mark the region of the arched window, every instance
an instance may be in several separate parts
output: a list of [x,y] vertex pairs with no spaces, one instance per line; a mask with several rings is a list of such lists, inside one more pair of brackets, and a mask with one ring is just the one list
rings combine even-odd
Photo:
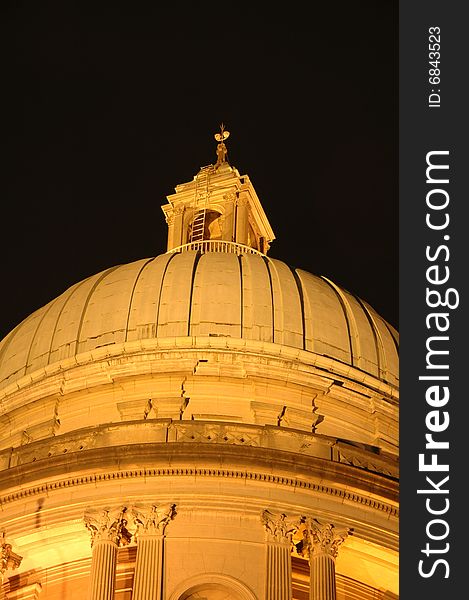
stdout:
[[203,209],[196,212],[192,221],[189,225],[188,236],[188,241],[191,242],[207,240],[213,240],[222,239],[222,217],[220,212],[209,209]]

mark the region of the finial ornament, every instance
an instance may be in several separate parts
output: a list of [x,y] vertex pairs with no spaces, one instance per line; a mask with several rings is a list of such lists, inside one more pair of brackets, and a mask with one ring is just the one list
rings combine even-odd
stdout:
[[217,157],[217,161],[215,165],[215,170],[219,167],[224,163],[228,161],[226,160],[227,154],[227,150],[226,146],[224,142],[229,136],[230,132],[226,130],[223,123],[221,123],[220,128],[220,133],[214,133],[215,140],[219,142],[216,149]]

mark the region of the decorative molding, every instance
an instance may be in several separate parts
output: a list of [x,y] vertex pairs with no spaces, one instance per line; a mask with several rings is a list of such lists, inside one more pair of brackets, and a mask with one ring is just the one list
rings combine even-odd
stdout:
[[190,422],[186,425],[181,423],[176,422],[172,425],[177,433],[177,442],[224,444],[229,445],[234,444],[255,447],[261,447],[261,441],[259,431],[250,425],[242,427],[237,424],[226,423],[222,426],[216,422],[205,423],[199,422]]
[[162,506],[152,505],[150,508],[143,512],[134,507],[132,510],[132,514],[137,530],[135,535],[138,537],[139,535],[148,534],[159,535],[163,536],[166,528],[169,523],[177,514],[176,508],[176,504],[171,504]]
[[6,571],[15,569],[19,567],[23,558],[23,557],[13,552],[11,544],[6,542],[6,535],[4,531],[0,531],[0,582],[3,581]]
[[127,528],[128,521],[127,518],[127,507],[123,507],[113,511],[106,509],[100,512],[88,511],[84,516],[84,523],[91,535],[91,544],[92,548],[98,541],[109,541],[113,542],[118,546],[124,546],[130,543],[132,535]]
[[40,595],[42,591],[42,584],[39,582],[35,582],[31,584],[25,585],[18,589],[12,590],[6,593],[5,600],[37,600]]
[[358,456],[352,452],[348,453],[345,452],[341,449],[337,449],[337,454],[338,462],[369,471],[383,474],[390,477],[394,476],[391,470],[387,468],[383,465],[384,461],[375,461],[371,460],[367,457],[362,456]]
[[[329,357],[312,352],[271,342],[262,342],[255,340],[201,336],[193,336],[185,339],[185,345],[174,346],[174,338],[154,338],[123,342],[84,352],[38,369],[9,384],[0,381],[0,400],[9,399],[4,411],[10,411],[36,399],[59,392],[61,397],[71,389],[76,392],[75,380],[87,381],[81,372],[83,368],[92,365],[96,372],[103,374],[103,382],[108,376],[114,376],[113,371],[106,375],[103,371],[103,364],[119,368],[119,378],[123,375],[121,366],[131,363],[130,376],[135,376],[135,356],[139,356],[138,364],[145,364],[152,360],[160,361],[172,354],[179,358],[184,354],[215,352],[236,356],[249,363],[267,359],[270,365],[286,366],[291,376],[300,370],[307,379],[317,377],[332,380],[334,375],[340,376],[354,389],[374,397],[378,396],[387,404],[394,409],[398,408],[399,397],[398,388],[356,368]],[[247,246],[231,243],[234,246],[240,246],[250,253],[265,255]],[[181,251],[182,246],[167,252]],[[46,390],[42,387],[45,381]],[[191,244],[186,244],[188,250]]]
[[[333,463],[342,463],[367,472],[378,473],[397,480],[399,475],[399,463],[391,457],[343,442],[336,438],[274,425],[228,421],[229,417],[224,415],[225,421],[210,421],[205,420],[183,421],[172,418],[180,413],[182,401],[187,401],[179,392],[178,396],[146,400],[142,399],[116,404],[125,423],[103,424],[93,430],[79,430],[60,435],[52,439],[40,440],[18,448],[0,451],[0,479],[7,468],[18,467],[44,459],[69,453],[134,444],[144,431],[145,440],[153,442],[184,442],[252,446],[282,452],[294,453],[307,457],[325,459]],[[270,406],[266,403],[252,402],[250,407],[263,410],[264,414],[254,418],[266,421],[277,422],[280,406]],[[194,370],[206,369],[207,363],[196,363]],[[121,409],[125,403],[125,415]]]
[[305,527],[303,532],[304,538],[302,551],[310,560],[316,556],[323,555],[329,556],[335,560],[337,556],[339,547],[345,540],[351,531],[349,528],[336,528],[332,523],[320,523],[317,519],[311,518],[305,518]]
[[176,476],[192,476],[222,477],[283,485],[329,495],[383,512],[392,517],[398,517],[399,511],[397,507],[379,501],[370,497],[338,488],[323,485],[293,478],[243,470],[204,468],[171,468],[149,468],[133,469],[73,477],[24,489],[7,495],[0,498],[0,506],[7,503],[22,500],[27,497],[42,494],[47,494],[53,491],[85,484],[94,484],[102,482],[134,478],[142,478]]
[[273,513],[266,508],[261,515],[261,521],[265,529],[267,541],[293,545],[292,539],[293,535],[297,532],[300,525],[303,521],[302,517],[288,519],[286,513]]

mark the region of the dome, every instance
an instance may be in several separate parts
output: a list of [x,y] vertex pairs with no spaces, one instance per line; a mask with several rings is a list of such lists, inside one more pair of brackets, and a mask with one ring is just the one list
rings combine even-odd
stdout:
[[283,262],[255,252],[204,252],[188,250],[168,252],[159,256],[109,268],[74,285],[57,298],[31,315],[15,328],[0,344],[0,388],[57,363],[100,348],[114,346],[139,340],[190,337],[226,337],[281,345],[327,357],[356,369],[394,386],[398,383],[398,333],[365,302],[327,279],[288,266]]
[[91,600],[133,596],[134,600],[221,598],[256,600],[268,597],[297,598],[314,597],[317,582],[329,585],[328,600],[345,599],[395,598],[398,590],[398,335],[367,303],[330,281],[266,256],[274,235],[250,180],[227,164],[221,129],[217,165],[202,168],[192,182],[179,185],[162,208],[168,225],[167,253],[110,268],[77,283],[19,324],[0,344],[0,482],[2,513],[0,542],[7,569],[17,570],[2,586],[6,596],[25,597],[35,590],[46,600],[72,600],[87,587]]

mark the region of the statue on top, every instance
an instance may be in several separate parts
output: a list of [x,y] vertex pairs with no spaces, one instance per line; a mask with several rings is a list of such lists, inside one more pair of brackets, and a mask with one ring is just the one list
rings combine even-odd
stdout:
[[216,133],[214,136],[218,143],[216,151],[217,155],[217,161],[215,165],[215,169],[218,169],[223,163],[227,162],[227,149],[224,141],[229,137],[230,133],[229,131],[225,130],[223,122],[220,126],[220,133]]

